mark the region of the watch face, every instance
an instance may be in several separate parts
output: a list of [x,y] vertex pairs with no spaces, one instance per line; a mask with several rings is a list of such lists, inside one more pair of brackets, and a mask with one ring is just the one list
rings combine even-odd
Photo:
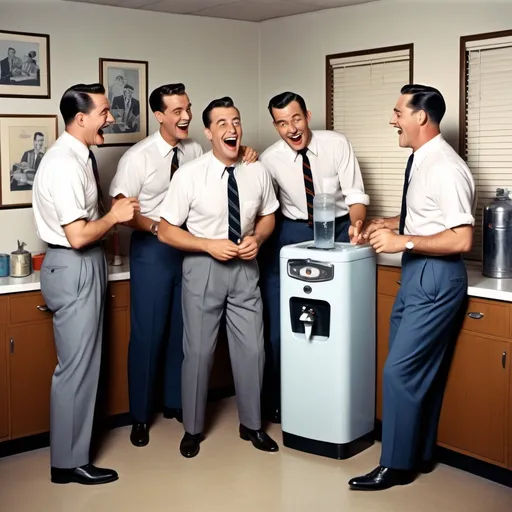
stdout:
[[407,242],[405,247],[410,250],[414,247],[414,243],[410,241],[408,242]]

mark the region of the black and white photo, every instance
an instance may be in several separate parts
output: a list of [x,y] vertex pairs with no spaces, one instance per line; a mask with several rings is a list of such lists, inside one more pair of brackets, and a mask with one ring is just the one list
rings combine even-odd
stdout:
[[100,59],[100,81],[104,86],[107,93],[115,123],[108,127],[104,131],[105,142],[104,146],[119,145],[131,145],[145,138],[148,132],[147,87],[147,72],[148,62],[106,59]]
[[49,35],[0,31],[0,97],[50,98],[49,46]]
[[55,141],[57,137],[57,116],[51,115],[1,115],[0,120],[0,208],[8,208],[24,206],[31,206],[32,200],[32,189],[35,176],[46,151]]

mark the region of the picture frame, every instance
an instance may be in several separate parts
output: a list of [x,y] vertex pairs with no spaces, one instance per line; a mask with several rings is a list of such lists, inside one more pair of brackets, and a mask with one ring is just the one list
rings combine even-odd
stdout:
[[117,122],[103,130],[105,142],[99,147],[116,146],[128,146],[136,143],[148,136],[148,61],[99,58],[99,81],[104,87],[111,106],[111,112]]
[[0,30],[0,97],[9,98],[26,98],[47,99],[51,98],[50,67],[50,37],[46,34],[19,32]]
[[32,188],[34,178],[42,158],[50,146],[58,139],[58,115],[0,115],[0,209],[32,207]]

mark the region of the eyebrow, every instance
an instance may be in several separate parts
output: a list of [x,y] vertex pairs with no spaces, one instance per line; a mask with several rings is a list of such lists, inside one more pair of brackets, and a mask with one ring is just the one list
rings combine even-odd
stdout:
[[396,107],[392,110],[396,113],[401,113],[401,111],[397,108]]
[[[219,124],[221,122],[226,121],[226,118],[219,118],[216,122],[216,124]],[[240,117],[235,117],[232,119],[233,121],[238,120],[239,122],[240,118]]]

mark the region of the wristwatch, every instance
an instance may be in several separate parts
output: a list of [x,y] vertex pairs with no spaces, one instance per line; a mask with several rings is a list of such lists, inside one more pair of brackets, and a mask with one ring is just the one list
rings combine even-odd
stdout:
[[412,251],[415,246],[414,242],[410,241],[409,241],[405,244],[405,248],[408,252]]
[[159,235],[158,234],[158,231],[159,223],[157,222],[153,222],[150,227],[150,232],[155,236]]

